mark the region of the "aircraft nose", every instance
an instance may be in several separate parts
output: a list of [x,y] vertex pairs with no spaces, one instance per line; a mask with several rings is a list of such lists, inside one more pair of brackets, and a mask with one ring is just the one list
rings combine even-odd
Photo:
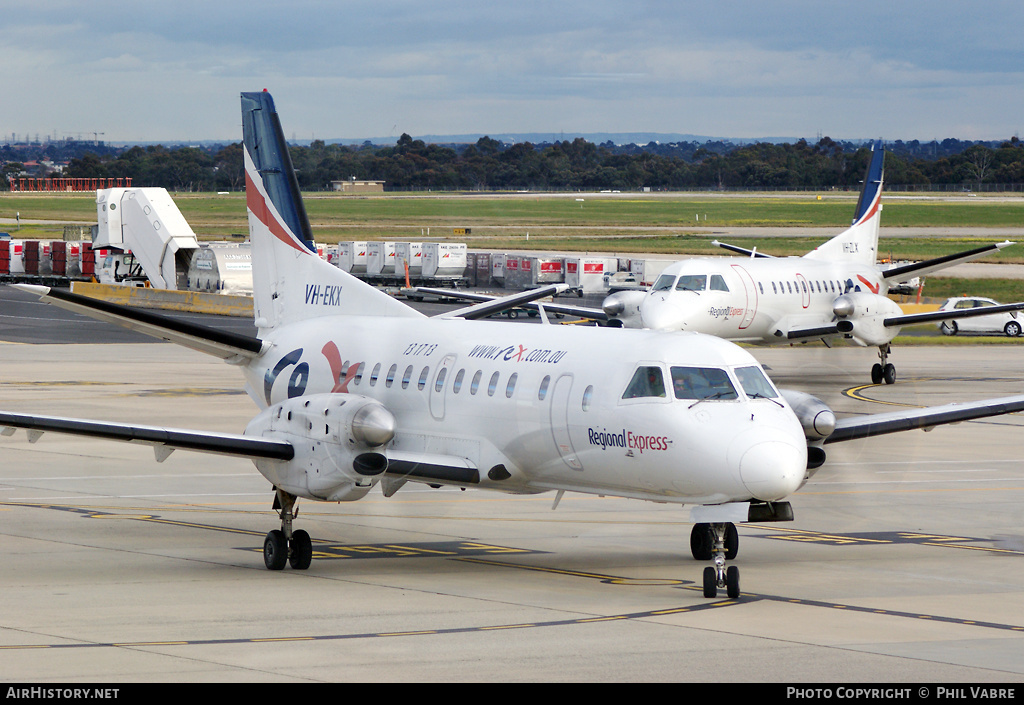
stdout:
[[639,307],[640,314],[644,327],[656,330],[681,330],[685,321],[685,315],[675,304],[666,297],[656,295],[646,297]]
[[742,455],[739,462],[740,477],[744,485],[754,498],[764,501],[775,501],[780,500],[796,491],[803,481],[807,465],[806,452],[806,445],[798,445],[782,440],[762,440],[751,445]]

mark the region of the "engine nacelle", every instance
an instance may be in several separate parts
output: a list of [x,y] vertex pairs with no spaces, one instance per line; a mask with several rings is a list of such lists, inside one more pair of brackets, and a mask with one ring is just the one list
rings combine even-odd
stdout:
[[862,292],[854,292],[840,295],[833,303],[833,312],[838,317],[837,327],[840,332],[850,334],[857,340],[866,345],[881,345],[891,342],[899,329],[884,326],[884,320],[891,317],[903,315],[902,309],[888,297],[877,294]]
[[641,327],[640,305],[646,295],[645,291],[620,291],[606,297],[602,303],[602,309],[608,317],[622,322],[627,327]]
[[794,412],[802,427],[808,441],[820,441],[832,434],[835,429],[836,421],[835,415],[831,408],[821,400],[809,394],[794,390],[782,389],[780,391]]
[[245,431],[247,435],[286,441],[293,445],[296,454],[291,461],[255,460],[258,470],[275,486],[294,495],[328,501],[342,501],[359,499],[371,489],[381,474],[387,469],[388,461],[383,449],[394,437],[397,428],[394,416],[379,402],[364,396],[349,394],[319,394],[289,399],[264,410],[249,423]]

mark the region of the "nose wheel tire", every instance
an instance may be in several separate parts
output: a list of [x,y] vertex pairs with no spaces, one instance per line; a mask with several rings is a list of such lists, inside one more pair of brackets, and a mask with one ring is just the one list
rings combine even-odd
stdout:
[[704,569],[703,576],[703,594],[705,598],[715,598],[719,588],[725,587],[727,596],[731,599],[738,599],[740,595],[739,569],[735,566],[730,566],[723,572],[718,568],[709,566]]
[[282,531],[276,529],[269,532],[265,538],[264,547],[264,558],[266,568],[270,570],[282,570],[285,566],[288,560],[288,550],[287,541]]

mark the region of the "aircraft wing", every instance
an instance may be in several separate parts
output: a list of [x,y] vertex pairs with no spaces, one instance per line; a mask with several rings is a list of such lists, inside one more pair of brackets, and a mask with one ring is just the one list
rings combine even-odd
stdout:
[[955,403],[934,407],[845,418],[836,421],[835,430],[824,440],[825,444],[875,436],[920,428],[927,430],[934,426],[978,419],[1010,413],[1024,411],[1024,395],[1012,396],[965,403]]
[[1015,243],[1007,240],[1003,242],[985,246],[967,251],[903,266],[895,267],[881,271],[882,276],[889,282],[900,282],[910,277],[925,275],[949,267],[976,259],[990,253],[998,251]]
[[175,448],[252,459],[290,460],[295,454],[291,443],[236,434],[223,434],[161,427],[112,423],[73,418],[33,415],[0,411],[0,435],[12,435],[16,429],[24,429],[28,431],[30,441],[35,442],[45,431],[133,443],[139,443],[154,446],[157,462],[163,462]]
[[153,337],[165,340],[229,361],[254,358],[261,354],[267,345],[263,340],[192,323],[146,311],[107,302],[45,286],[22,284],[12,284],[15,288],[38,295],[42,301],[95,319],[119,325]]
[[[470,301],[476,301],[481,303],[469,307],[441,314],[442,318],[460,317],[470,319],[481,318],[513,308],[521,308],[529,310],[538,311],[541,306],[534,301],[540,298],[553,295],[565,289],[564,285],[558,284],[522,292],[503,297],[444,289],[418,287],[416,292],[426,294]],[[607,320],[608,316],[602,310],[554,303],[546,303],[542,305],[546,312],[574,316],[596,320]]]
[[930,322],[1009,312],[1015,312],[1024,309],[1024,302],[1008,304],[957,310],[938,311],[904,315],[884,319],[883,324],[887,327],[904,326]]
[[734,252],[756,258],[775,258],[771,255],[757,252],[756,249],[748,249],[714,240],[711,244],[733,252]]

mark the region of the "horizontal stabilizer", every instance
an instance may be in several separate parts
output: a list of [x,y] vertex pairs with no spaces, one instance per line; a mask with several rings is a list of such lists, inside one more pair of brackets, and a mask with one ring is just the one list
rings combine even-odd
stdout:
[[[553,296],[568,288],[563,284],[555,284],[500,297],[441,289],[418,288],[417,292],[427,294],[481,302],[471,306],[442,314],[438,317],[445,318],[454,318],[458,317],[474,320],[515,308],[521,308],[529,310],[539,310],[539,305],[534,301],[549,296]],[[567,314],[598,320],[607,320],[607,315],[599,309],[593,309],[546,303],[542,305],[546,312]]]
[[920,262],[887,269],[881,272],[883,278],[891,282],[899,282],[911,277],[921,276],[959,264],[974,260],[992,252],[996,252],[1015,243],[1007,240],[1003,242],[977,248],[967,251]]
[[957,309],[904,315],[884,319],[883,323],[887,327],[905,326],[924,323],[965,318],[1024,310],[1024,302],[1017,303],[962,309]]
[[934,426],[984,418],[1015,412],[1024,411],[1024,395],[1013,396],[960,404],[951,404],[928,408],[846,418],[837,421],[834,432],[824,440],[826,444],[922,428],[927,429]]
[[752,249],[748,249],[714,240],[711,244],[727,250],[755,258],[775,258],[771,255],[757,252],[756,248]]
[[294,455],[294,449],[290,443],[246,436],[239,434],[222,434],[149,426],[133,425],[69,418],[0,412],[0,428],[26,429],[33,441],[46,432],[51,432],[157,446],[163,449],[163,453],[158,452],[158,459],[164,459],[173,449],[179,449],[253,459],[290,460]]
[[107,302],[57,289],[39,285],[13,284],[15,288],[38,295],[42,301],[76,313],[131,329],[144,334],[184,346],[228,361],[254,358],[263,351],[265,343],[260,339],[187,322],[166,316]]

